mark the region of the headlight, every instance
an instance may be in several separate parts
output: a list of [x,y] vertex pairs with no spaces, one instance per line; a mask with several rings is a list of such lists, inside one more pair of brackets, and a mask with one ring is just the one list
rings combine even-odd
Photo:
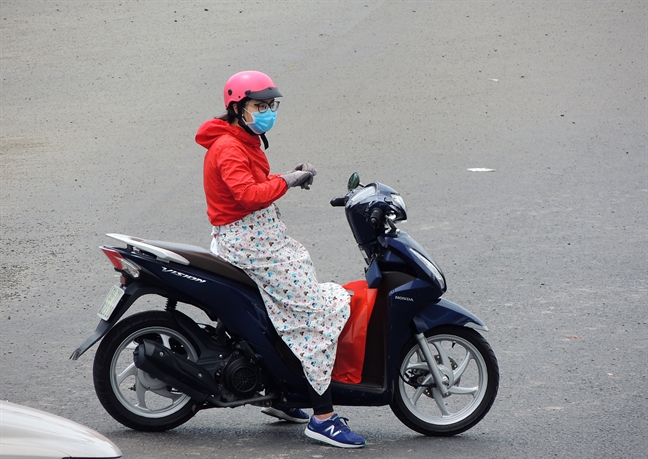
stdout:
[[446,287],[443,275],[439,269],[429,260],[423,255],[413,249],[410,249],[410,252],[424,264],[431,272],[438,282],[442,290],[445,290]]
[[392,202],[392,206],[397,212],[396,221],[407,221],[407,207],[402,196],[396,194],[392,194],[391,197]]

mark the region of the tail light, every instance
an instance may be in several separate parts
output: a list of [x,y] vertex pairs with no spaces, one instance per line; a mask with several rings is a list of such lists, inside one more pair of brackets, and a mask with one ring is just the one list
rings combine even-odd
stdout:
[[120,253],[115,250],[104,247],[101,247],[101,249],[111,262],[114,265],[115,269],[133,278],[139,278],[141,268],[134,263],[124,258]]

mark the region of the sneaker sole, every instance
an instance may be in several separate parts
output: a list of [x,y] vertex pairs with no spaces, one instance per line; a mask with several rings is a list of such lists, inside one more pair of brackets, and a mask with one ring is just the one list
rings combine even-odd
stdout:
[[334,446],[342,448],[346,448],[351,449],[365,447],[366,443],[358,445],[354,444],[349,444],[338,442],[326,436],[310,430],[307,427],[305,430],[305,435],[312,439]]
[[309,422],[309,418],[304,419],[300,418],[292,417],[281,411],[277,409],[271,407],[269,408],[263,409],[260,411],[264,414],[280,419],[290,422],[295,423],[303,424]]

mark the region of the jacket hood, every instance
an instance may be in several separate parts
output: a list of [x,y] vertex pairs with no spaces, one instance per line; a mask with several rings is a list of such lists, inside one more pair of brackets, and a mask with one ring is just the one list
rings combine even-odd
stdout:
[[233,126],[223,120],[217,119],[212,119],[203,123],[198,130],[195,139],[197,143],[207,149],[209,149],[218,138],[224,135],[230,135],[235,137],[239,140],[254,147],[260,147],[260,138],[256,135],[251,135],[246,132],[240,127],[235,125]]

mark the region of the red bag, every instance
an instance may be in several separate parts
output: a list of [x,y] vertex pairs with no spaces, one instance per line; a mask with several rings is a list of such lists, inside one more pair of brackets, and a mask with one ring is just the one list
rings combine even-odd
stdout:
[[339,337],[336,358],[332,375],[332,379],[338,382],[350,384],[356,384],[361,383],[364,360],[368,325],[377,295],[377,289],[369,289],[366,280],[357,280],[342,286],[346,289],[354,292],[351,298],[351,315]]

